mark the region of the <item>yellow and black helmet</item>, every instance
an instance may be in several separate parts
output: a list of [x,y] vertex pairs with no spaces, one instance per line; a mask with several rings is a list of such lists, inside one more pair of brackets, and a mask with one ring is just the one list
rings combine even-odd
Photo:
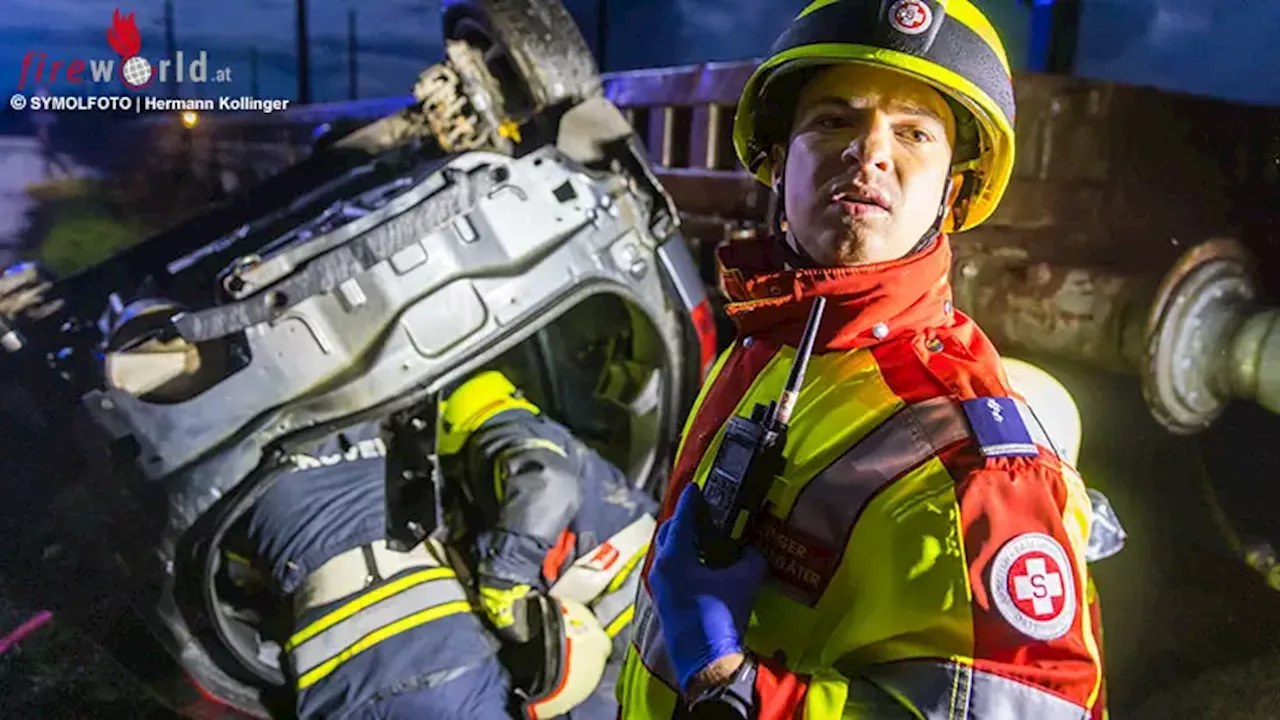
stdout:
[[502,371],[489,370],[476,374],[439,401],[437,413],[436,450],[442,457],[458,454],[474,432],[490,419],[505,411],[513,409],[523,409],[538,415],[541,410],[526,398]]
[[895,70],[929,84],[943,94],[957,111],[958,128],[954,172],[963,176],[961,191],[955,204],[952,231],[959,232],[981,224],[994,212],[1009,183],[1015,156],[1014,137],[1015,104],[1010,67],[1003,45],[992,25],[971,0],[813,0],[771,47],[770,57],[759,66],[744,88],[735,117],[734,144],[740,161],[764,184],[771,184],[771,150],[787,140],[798,90],[796,78],[806,76],[798,71],[834,64],[858,63]]

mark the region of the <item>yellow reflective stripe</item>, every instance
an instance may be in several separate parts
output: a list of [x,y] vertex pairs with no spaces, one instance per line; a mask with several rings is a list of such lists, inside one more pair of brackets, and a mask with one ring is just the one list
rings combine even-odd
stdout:
[[841,0],[816,0],[806,7],[796,16],[795,20],[798,20],[823,7],[834,4]]
[[1097,700],[1103,687],[1101,638],[1095,637],[1092,619],[1091,597],[1094,591],[1086,559],[1088,536],[1092,523],[1092,506],[1083,480],[1071,465],[1059,461],[1066,493],[1062,520],[1069,543],[1068,552],[1077,571],[1073,572],[1081,597],[1086,599],[1079,608],[1083,638],[1086,648],[1098,671],[1094,686],[1089,697],[1090,708]]
[[224,556],[227,560],[245,565],[252,566],[252,562],[244,556],[229,550],[223,549]]
[[304,676],[346,651],[368,636],[422,610],[468,600],[466,590],[456,578],[441,578],[413,586],[359,612],[316,636],[300,644],[289,653],[290,669],[295,676]]
[[616,576],[605,589],[605,593],[611,593],[619,589],[623,584],[627,582],[632,571],[645,557],[650,547],[650,543],[646,543],[643,547],[630,558],[618,572]]
[[528,595],[531,590],[530,585],[518,585],[509,589],[502,589],[485,586],[479,588],[480,603],[486,614],[499,630],[511,626],[514,622],[513,608],[516,601]]
[[619,720],[670,720],[675,714],[679,701],[679,697],[673,688],[652,674],[645,666],[636,647],[630,646],[616,684],[616,697],[620,706]]
[[633,619],[635,610],[634,603],[626,608],[622,613],[605,627],[606,634],[610,637],[614,637],[626,627],[629,622]]
[[504,463],[512,456],[518,453],[538,449],[547,450],[566,458],[568,457],[566,450],[550,440],[539,438],[530,438],[520,441],[505,449],[496,456],[493,462],[493,477],[495,497],[500,503],[505,495],[505,483],[507,479],[506,469]]
[[441,578],[456,577],[455,571],[448,568],[432,568],[405,576],[363,595],[331,612],[294,634],[283,648],[287,652],[327,629],[352,616],[366,608],[416,585]]
[[640,589],[640,572],[627,572],[620,576],[624,581],[617,588],[606,592],[590,606],[592,611],[604,626],[607,634],[612,638],[623,630],[631,620],[635,612],[635,601]]
[[344,662],[354,656],[393,636],[429,622],[451,615],[471,611],[471,605],[466,601],[456,601],[426,609],[395,622],[369,634],[334,657],[301,676],[298,681],[298,690],[305,689],[329,675]]

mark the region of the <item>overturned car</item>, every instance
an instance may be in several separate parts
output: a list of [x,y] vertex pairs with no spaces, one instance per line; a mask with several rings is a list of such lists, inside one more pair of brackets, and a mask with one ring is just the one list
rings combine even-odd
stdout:
[[[432,426],[439,395],[484,367],[515,368],[524,394],[625,473],[632,486],[659,493],[681,420],[715,352],[714,319],[670,199],[654,179],[638,140],[620,112],[602,97],[595,65],[561,5],[531,0],[446,2],[443,18],[448,59],[422,73],[414,105],[392,116],[324,137],[313,156],[232,201],[75,276],[49,283],[0,329],[5,349],[23,384],[49,413],[47,438],[58,451],[56,527],[71,559],[47,571],[46,601],[56,595],[55,610],[94,636],[172,709],[191,717],[272,717],[286,705],[279,643],[229,589],[224,537],[307,445],[355,422],[378,421],[393,435]],[[442,536],[440,474],[430,455],[430,433],[419,433],[429,449],[422,456],[391,463],[386,482],[388,544],[402,548]]]

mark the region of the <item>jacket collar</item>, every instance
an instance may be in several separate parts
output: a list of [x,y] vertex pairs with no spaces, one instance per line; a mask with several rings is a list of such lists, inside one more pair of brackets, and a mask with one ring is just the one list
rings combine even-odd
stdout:
[[869,347],[897,337],[952,324],[952,292],[949,281],[951,254],[948,238],[944,235],[928,249],[899,260],[853,267],[790,269],[785,254],[773,238],[732,243],[719,248],[717,255],[722,290],[729,300],[724,309],[741,336],[769,337],[786,344],[796,344],[809,314],[812,297],[827,296],[827,306],[815,343],[815,351],[835,351]]

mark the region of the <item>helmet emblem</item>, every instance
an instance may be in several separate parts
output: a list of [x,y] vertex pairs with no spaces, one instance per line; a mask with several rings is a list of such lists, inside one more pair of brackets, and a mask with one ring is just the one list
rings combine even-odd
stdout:
[[928,30],[933,20],[933,12],[927,3],[920,0],[898,0],[890,6],[888,13],[889,24],[897,31],[909,35],[918,35]]

